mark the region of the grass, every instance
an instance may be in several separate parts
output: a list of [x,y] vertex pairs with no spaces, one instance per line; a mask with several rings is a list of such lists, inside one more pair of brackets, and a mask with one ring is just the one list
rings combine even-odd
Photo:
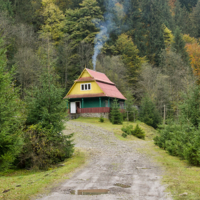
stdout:
[[[47,171],[22,170],[9,171],[9,172],[0,174],[0,199],[5,200],[25,200],[30,199],[35,196],[39,194],[44,194],[49,193],[51,189],[70,177],[70,173],[85,163],[85,154],[82,152],[76,151],[73,157],[62,163],[62,167],[56,167]],[[4,193],[2,193],[6,190],[10,190],[8,192]]]
[[[168,185],[167,189],[173,196],[173,200],[200,200],[200,168],[198,167],[190,166],[187,162],[176,157],[170,155],[165,151],[154,145],[153,139],[157,134],[156,130],[150,127],[145,124],[140,122],[134,123],[128,123],[135,127],[138,123],[141,128],[145,131],[146,137],[145,141],[142,141],[132,136],[128,136],[126,139],[121,136],[122,132],[121,129],[123,125],[113,125],[106,119],[104,123],[99,122],[99,118],[80,118],[75,121],[93,124],[100,127],[104,128],[110,131],[113,131],[116,137],[121,140],[126,141],[136,140],[141,141],[141,147],[140,151],[152,157],[154,161],[158,163],[165,171],[165,173],[162,180],[164,184]],[[182,196],[183,192],[188,194],[186,196]],[[128,124],[124,121],[124,125]]]

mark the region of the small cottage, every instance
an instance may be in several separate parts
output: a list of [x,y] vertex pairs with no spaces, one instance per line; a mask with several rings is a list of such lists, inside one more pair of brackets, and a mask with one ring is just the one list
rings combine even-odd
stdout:
[[114,83],[109,80],[107,76],[103,73],[97,72],[93,70],[85,68],[78,79],[74,81],[74,84],[66,96],[65,99],[69,99],[68,106],[70,114],[78,114],[79,116],[88,117],[99,117],[104,114],[104,117],[108,118],[108,114],[110,111],[112,101],[117,98],[121,109],[124,109],[124,104],[126,99],[117,88]]

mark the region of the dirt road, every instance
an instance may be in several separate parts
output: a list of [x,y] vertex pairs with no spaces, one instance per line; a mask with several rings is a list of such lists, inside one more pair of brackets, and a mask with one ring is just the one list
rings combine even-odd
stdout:
[[92,125],[71,121],[67,123],[68,128],[67,133],[74,132],[76,133],[75,138],[76,147],[86,150],[93,155],[87,165],[54,191],[48,196],[44,197],[39,200],[171,200],[172,198],[164,192],[165,188],[160,182],[161,177],[163,172],[156,164],[151,161],[152,160],[136,150],[146,143],[137,141],[127,142],[116,139],[113,133]]

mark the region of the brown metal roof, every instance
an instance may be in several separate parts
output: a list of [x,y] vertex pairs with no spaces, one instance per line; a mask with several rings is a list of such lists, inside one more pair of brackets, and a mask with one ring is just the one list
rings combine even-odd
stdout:
[[64,98],[68,98],[73,99],[78,98],[88,98],[92,97],[90,98],[95,97],[103,97],[107,96],[103,93],[98,93],[100,94],[88,94],[74,95],[69,95]]
[[87,69],[86,67],[86,69],[91,76],[96,80],[97,80],[111,84],[115,84],[109,80],[107,76],[103,73],[94,71],[95,70]]
[[126,99],[117,88],[115,85],[112,85],[104,83],[97,81],[96,81],[99,86],[103,91],[105,94],[105,96],[114,98],[126,100]]

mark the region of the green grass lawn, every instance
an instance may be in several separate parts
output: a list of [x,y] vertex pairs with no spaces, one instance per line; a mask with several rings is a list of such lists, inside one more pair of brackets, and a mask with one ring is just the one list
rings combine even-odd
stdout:
[[[44,171],[24,170],[10,171],[6,173],[0,173],[0,199],[5,200],[26,200],[31,198],[39,194],[44,194],[48,193],[51,189],[63,181],[69,178],[69,174],[79,167],[85,163],[85,154],[81,152],[77,151],[76,151],[73,157],[62,163],[64,165],[59,167],[55,167],[54,169],[49,169],[48,171]],[[10,190],[6,193],[5,190]]]
[[[200,200],[200,168],[198,167],[190,166],[187,162],[176,157],[171,156],[166,152],[155,145],[154,144],[153,139],[157,134],[156,130],[152,128],[141,122],[135,123],[129,123],[135,127],[138,123],[141,128],[145,131],[146,137],[141,149],[139,151],[151,156],[155,162],[157,162],[165,171],[163,179],[163,183],[168,185],[167,190],[171,192],[173,196],[173,199],[178,200]],[[140,140],[132,136],[128,136],[126,139],[121,136],[122,132],[121,129],[123,125],[113,125],[106,119],[104,123],[99,122],[99,118],[77,118],[76,121],[93,124],[114,132],[115,135],[118,139],[123,140],[128,142],[132,140]],[[185,196],[180,195],[186,193],[188,194]],[[124,121],[124,125],[128,124]]]

